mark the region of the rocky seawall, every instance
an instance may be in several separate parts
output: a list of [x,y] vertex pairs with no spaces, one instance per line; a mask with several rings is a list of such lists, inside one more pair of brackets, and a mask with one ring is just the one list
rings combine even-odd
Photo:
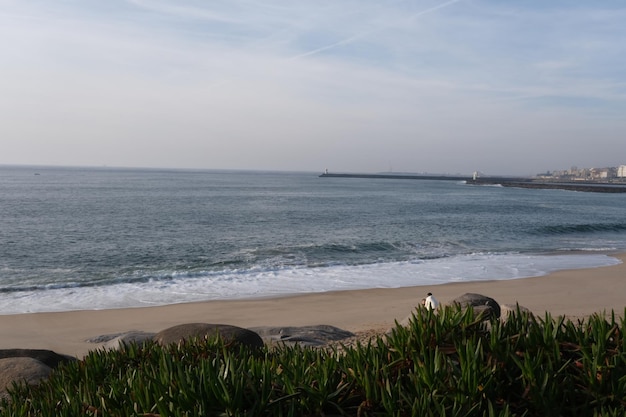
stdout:
[[324,178],[354,178],[377,179],[400,179],[423,180],[437,180],[460,181],[471,179],[469,176],[456,176],[440,175],[396,174],[369,174],[347,173],[324,173],[319,176]]
[[480,178],[478,179],[472,179],[467,181],[468,184],[477,185],[500,185],[506,187],[528,188],[535,189],[556,189],[583,192],[610,193],[626,193],[626,184],[601,183],[595,182],[567,182],[563,183],[555,182],[549,182],[537,180],[499,180],[496,178]]
[[468,184],[473,185],[500,185],[506,187],[528,188],[539,189],[557,189],[582,192],[611,193],[626,193],[626,182],[613,183],[607,182],[583,181],[560,182],[552,181],[547,181],[535,178],[513,177],[488,177],[474,178],[467,176],[451,175],[385,174],[362,174],[340,173],[324,173],[319,176],[322,178],[351,178],[374,179],[431,180],[454,181],[464,181]]

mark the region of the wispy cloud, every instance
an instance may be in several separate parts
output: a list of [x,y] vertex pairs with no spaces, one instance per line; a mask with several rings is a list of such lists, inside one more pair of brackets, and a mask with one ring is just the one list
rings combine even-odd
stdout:
[[[201,138],[228,137],[221,156],[208,164],[242,168],[240,147],[247,146],[264,156],[255,169],[295,160],[292,165],[317,164],[298,151],[286,158],[271,157],[289,148],[285,144],[294,141],[310,155],[322,155],[335,144],[339,147],[336,158],[350,159],[347,148],[373,149],[368,161],[383,153],[386,166],[393,157],[405,160],[404,170],[418,169],[404,156],[426,148],[443,156],[460,133],[483,138],[473,144],[477,152],[487,152],[492,139],[506,137],[507,124],[490,119],[494,117],[532,125],[532,142],[555,137],[553,126],[566,123],[598,129],[598,119],[616,129],[624,128],[623,113],[626,109],[626,6],[612,1],[593,2],[573,1],[507,3],[493,0],[451,0],[282,1],[114,0],[108,2],[73,0],[52,3],[33,0],[0,1],[0,35],[5,40],[0,46],[0,105],[15,122],[0,127],[2,138],[13,138],[14,155],[29,155],[19,140],[35,141],[40,131],[55,132],[55,137],[77,135],[81,126],[100,126],[100,134],[91,137],[124,137],[127,143],[147,144],[147,135],[167,144],[166,134],[183,125],[188,148],[205,149]],[[28,125],[28,114],[38,114],[41,130]],[[69,114],[77,123],[71,128],[58,121]],[[252,139],[262,137],[268,154]],[[416,157],[415,166],[434,159]],[[463,162],[446,155],[449,164]],[[143,164],[161,164],[163,160],[154,159]],[[376,135],[387,137],[378,145]]]
[[399,18],[395,21],[386,21],[379,26],[365,31],[354,34],[348,37],[332,43],[317,48],[309,51],[303,52],[291,58],[293,59],[298,59],[317,54],[341,46],[349,44],[361,39],[374,35],[378,32],[391,28],[398,24],[405,24],[427,14],[449,6],[462,0],[452,0],[443,3],[412,14],[407,18],[403,18],[401,23]]

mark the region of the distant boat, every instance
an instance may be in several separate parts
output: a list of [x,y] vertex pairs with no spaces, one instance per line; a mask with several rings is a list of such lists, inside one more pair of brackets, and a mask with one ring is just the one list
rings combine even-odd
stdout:
[[36,173],[38,172],[35,173],[33,174],[37,176],[40,175],[40,173]]

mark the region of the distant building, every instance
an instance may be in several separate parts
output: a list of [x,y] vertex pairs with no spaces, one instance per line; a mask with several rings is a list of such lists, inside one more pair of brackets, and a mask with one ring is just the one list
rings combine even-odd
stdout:
[[541,175],[541,177],[545,178],[566,180],[575,181],[611,181],[612,179],[619,178],[621,179],[626,178],[626,165],[622,165],[618,167],[588,168],[579,168],[574,166],[567,170],[555,170],[546,174]]
[[609,175],[609,170],[606,168],[592,168],[591,170],[590,168],[590,173],[589,177],[592,179],[602,180],[603,179],[607,179]]

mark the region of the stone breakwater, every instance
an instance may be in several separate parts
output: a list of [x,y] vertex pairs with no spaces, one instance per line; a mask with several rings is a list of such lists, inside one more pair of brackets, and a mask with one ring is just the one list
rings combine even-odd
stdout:
[[556,189],[583,192],[610,193],[626,193],[626,183],[620,184],[597,182],[554,182],[531,179],[527,180],[521,180],[490,178],[481,178],[477,179],[466,180],[468,184],[477,185],[500,185],[504,187],[510,187],[536,189]]
[[374,179],[428,180],[447,181],[464,181],[468,184],[473,185],[500,185],[506,187],[526,188],[537,189],[555,189],[584,192],[609,193],[626,193],[626,182],[611,183],[607,182],[583,181],[573,181],[565,182],[547,181],[535,178],[513,177],[486,177],[474,178],[467,176],[429,175],[391,174],[361,174],[339,173],[324,173],[319,176],[322,178],[351,178]]
[[436,180],[459,181],[464,181],[470,179],[470,177],[466,176],[431,175],[396,174],[361,174],[339,173],[324,173],[319,176],[322,178],[353,178],[376,179],[399,179],[422,180]]

